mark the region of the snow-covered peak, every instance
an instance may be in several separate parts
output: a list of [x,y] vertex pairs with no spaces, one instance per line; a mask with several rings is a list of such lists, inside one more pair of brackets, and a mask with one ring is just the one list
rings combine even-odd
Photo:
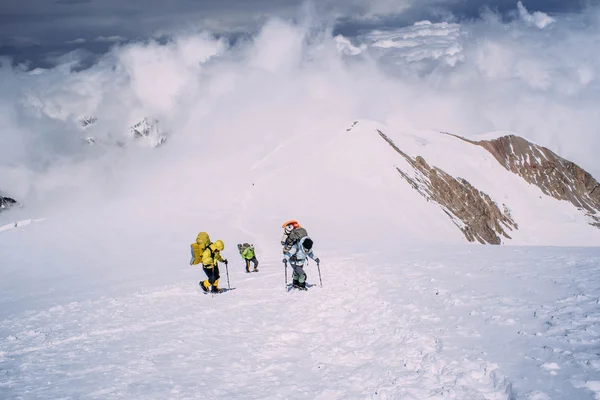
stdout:
[[96,117],[90,116],[84,116],[79,119],[79,122],[81,126],[81,127],[86,128],[96,123],[98,119]]
[[151,117],[145,117],[139,120],[129,127],[127,134],[118,134],[115,139],[109,127],[105,126],[101,120],[93,116],[83,116],[78,119],[79,126],[86,132],[86,136],[81,139],[87,145],[105,144],[110,146],[115,145],[122,147],[126,144],[122,137],[126,136],[140,144],[152,147],[158,147],[167,142],[168,134],[162,130],[158,119]]
[[4,211],[17,204],[16,200],[13,199],[9,197],[1,196],[0,197],[0,211]]
[[[518,136],[511,135],[488,141],[484,141],[477,143],[485,148],[503,165],[509,170],[520,176],[528,182],[537,186],[546,194],[558,199],[569,201],[575,206],[585,210],[593,215],[600,212],[600,184],[587,172],[574,163],[559,156],[547,148],[530,142]],[[594,218],[594,223],[600,222],[600,216]]]
[[[505,136],[489,141],[474,142],[458,136],[435,132],[402,132],[381,125],[376,128],[359,122],[349,132],[356,134],[369,135],[375,130],[398,156],[393,166],[407,185],[420,194],[425,202],[437,204],[445,215],[442,219],[448,218],[468,239],[487,243],[600,245],[600,232],[597,228],[600,194],[599,185],[593,177],[573,163],[563,159],[542,146],[536,145],[514,135]],[[421,215],[415,219],[429,220],[427,206],[410,207],[412,215]]]
[[147,141],[152,147],[158,147],[165,143],[167,139],[167,134],[161,131],[158,120],[154,118],[149,117],[145,117],[130,128],[130,133],[133,138],[138,139],[143,139]]

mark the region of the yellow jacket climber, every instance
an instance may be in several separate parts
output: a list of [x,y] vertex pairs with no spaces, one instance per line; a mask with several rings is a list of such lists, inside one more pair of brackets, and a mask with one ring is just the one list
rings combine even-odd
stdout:
[[224,243],[220,239],[211,244],[203,251],[201,260],[203,267],[203,269],[208,279],[200,282],[201,288],[207,293],[212,285],[212,293],[219,293],[223,291],[218,287],[218,283],[220,276],[219,272],[218,261],[227,264],[227,260],[221,256],[220,252],[224,250]]
[[196,243],[191,243],[191,256],[190,265],[196,265],[201,263],[204,250],[211,244],[209,236],[206,232],[200,232],[197,236]]
[[224,248],[224,244],[221,240],[217,240],[217,241],[209,245],[203,252],[201,261],[204,267],[208,269],[212,268],[217,265],[219,261],[222,262],[226,261],[222,257],[220,253]]

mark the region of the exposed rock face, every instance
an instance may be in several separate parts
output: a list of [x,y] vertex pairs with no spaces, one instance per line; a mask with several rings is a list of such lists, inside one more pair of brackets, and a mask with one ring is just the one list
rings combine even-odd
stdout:
[[13,199],[9,197],[0,196],[0,212],[6,210],[11,207],[17,204],[16,200]]
[[496,204],[488,195],[474,187],[467,181],[459,177],[455,178],[437,167],[431,166],[419,155],[414,159],[403,152],[385,134],[378,130],[379,135],[414,168],[414,171],[407,172],[397,169],[401,176],[418,192],[429,201],[433,201],[437,203],[463,233],[467,239],[472,242],[476,240],[481,243],[501,244],[501,237],[510,238],[506,231],[519,228],[512,218],[507,206],[501,211]]
[[574,163],[563,158],[546,148],[530,142],[518,136],[512,135],[504,136],[493,140],[473,141],[455,135],[451,135],[470,143],[481,146],[490,152],[500,164],[510,171],[520,176],[529,183],[537,186],[547,195],[557,199],[569,201],[578,208],[583,210],[591,220],[591,224],[600,228],[600,184],[587,172]]
[[81,126],[81,127],[86,128],[96,123],[97,122],[97,118],[92,116],[84,116],[79,119],[79,122]]
[[149,118],[143,118],[142,120],[134,125],[130,128],[130,132],[133,137],[137,139],[145,138],[150,141],[151,145],[154,147],[158,147],[165,143],[167,139],[166,133],[161,132],[159,128],[159,122],[157,119]]
[[[167,140],[168,134],[162,131],[158,120],[150,117],[145,117],[129,128],[129,133],[130,137],[142,144],[154,147],[158,147],[164,144]],[[86,131],[102,130],[97,117],[92,116],[83,116],[77,120],[81,128]],[[111,145],[115,144],[120,147],[124,147],[125,143],[118,141],[114,142],[109,139],[108,141],[100,139],[94,136],[88,136],[82,139],[86,145],[108,144]]]

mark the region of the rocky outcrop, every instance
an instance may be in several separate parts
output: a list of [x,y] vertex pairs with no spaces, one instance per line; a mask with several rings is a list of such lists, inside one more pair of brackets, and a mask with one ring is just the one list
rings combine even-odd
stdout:
[[161,131],[159,127],[159,120],[152,118],[143,118],[142,120],[134,125],[130,129],[130,134],[136,139],[144,139],[148,140],[153,147],[158,147],[162,145],[166,142],[167,138],[167,134]]
[[[159,122],[156,118],[145,117],[129,128],[129,137],[141,144],[153,147],[159,147],[166,143],[168,136],[166,132],[161,131]],[[103,129],[97,118],[92,116],[84,116],[78,119],[79,126],[85,131],[92,132]],[[91,146],[99,144],[110,145],[116,145],[120,147],[124,147],[125,143],[121,141],[106,140],[106,137],[110,138],[110,135],[105,134],[100,136],[105,138],[104,140],[93,136],[85,136],[82,140],[85,144]]]
[[96,123],[97,122],[97,118],[92,116],[83,116],[78,120],[80,125],[82,128],[86,128]]
[[585,212],[590,219],[590,224],[600,228],[600,184],[586,171],[574,163],[563,158],[546,148],[535,144],[515,135],[508,135],[491,140],[473,141],[456,135],[448,134],[470,143],[481,146],[491,153],[500,164],[510,171],[523,178],[530,184],[535,185],[541,189],[543,193],[556,199],[568,201],[578,208]]
[[4,211],[16,205],[17,205],[17,201],[9,197],[0,196],[0,212],[3,211]]
[[502,211],[498,206],[487,194],[477,189],[464,179],[459,177],[455,178],[435,166],[431,166],[421,157],[412,158],[398,148],[391,139],[382,132],[378,130],[379,135],[413,167],[413,171],[403,171],[397,168],[400,175],[418,192],[425,198],[438,204],[470,242],[478,241],[483,244],[501,244],[501,237],[511,239],[507,232],[518,228],[517,223],[512,219],[508,207],[504,206]]

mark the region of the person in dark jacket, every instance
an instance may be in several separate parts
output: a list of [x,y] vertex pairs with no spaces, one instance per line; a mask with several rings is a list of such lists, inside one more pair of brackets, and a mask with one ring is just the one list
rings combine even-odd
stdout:
[[313,245],[313,241],[309,236],[305,236],[293,245],[291,246],[290,250],[284,253],[283,262],[286,266],[288,262],[293,270],[293,276],[292,274],[293,282],[292,287],[297,289],[306,290],[306,282],[307,276],[304,270],[304,266],[309,258],[313,259],[319,266],[320,260],[315,255],[312,249]]

